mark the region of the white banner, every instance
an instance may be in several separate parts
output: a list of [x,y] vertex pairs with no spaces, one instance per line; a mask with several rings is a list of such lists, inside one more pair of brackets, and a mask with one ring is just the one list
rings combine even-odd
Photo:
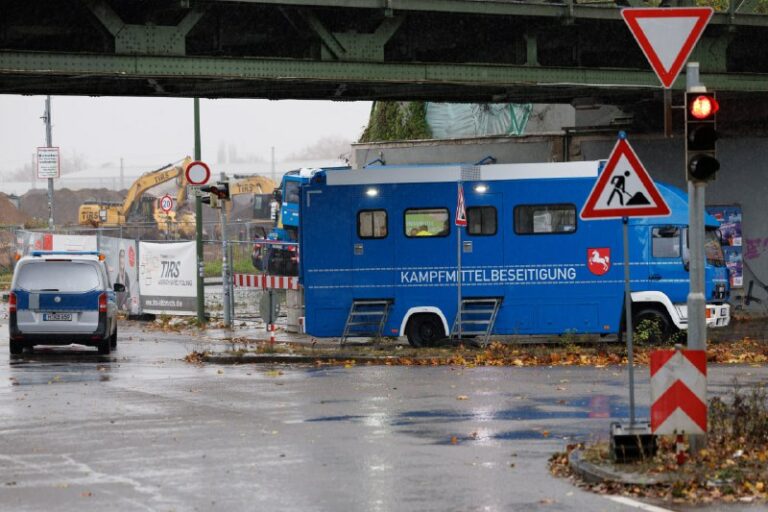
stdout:
[[124,239],[108,237],[101,237],[101,252],[105,254],[105,259],[111,283],[122,283],[126,288],[125,292],[115,293],[119,309],[135,315],[140,313],[139,306],[138,273],[138,266],[136,246],[136,241],[129,239]]
[[196,314],[196,299],[197,295],[196,280],[197,270],[195,242],[163,243],[140,242],[139,247],[140,262],[139,267],[140,301],[142,313],[169,314]]

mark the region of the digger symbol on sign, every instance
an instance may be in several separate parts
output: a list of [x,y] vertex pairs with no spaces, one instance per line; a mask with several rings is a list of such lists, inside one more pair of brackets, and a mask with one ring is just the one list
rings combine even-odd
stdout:
[[[648,199],[640,192],[632,194],[626,191],[626,179],[631,175],[630,171],[626,171],[621,175],[616,175],[612,177],[611,182],[613,189],[608,199],[607,204],[609,207],[612,203],[615,196],[618,199],[619,205],[649,205],[650,203]],[[629,198],[625,204],[624,195],[629,196]]]

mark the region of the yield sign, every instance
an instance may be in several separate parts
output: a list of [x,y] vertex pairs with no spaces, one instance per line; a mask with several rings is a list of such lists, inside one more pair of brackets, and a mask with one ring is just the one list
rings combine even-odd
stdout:
[[671,87],[683,67],[713,14],[713,9],[709,7],[696,7],[694,8],[626,8],[621,11],[622,16],[646,57],[665,88]]
[[670,214],[670,209],[660,194],[648,173],[626,139],[620,138],[613,149],[604,169],[598,178],[580,214],[583,220],[631,217],[666,216]]

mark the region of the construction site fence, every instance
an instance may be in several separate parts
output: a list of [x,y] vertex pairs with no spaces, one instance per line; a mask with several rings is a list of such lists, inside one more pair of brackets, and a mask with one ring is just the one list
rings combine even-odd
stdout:
[[[30,230],[12,226],[0,228],[0,242],[2,249],[0,256],[0,288],[7,289],[10,284],[16,254],[23,255],[35,248],[29,240],[43,233],[50,233],[62,235],[94,236],[98,239],[106,237],[148,242],[167,242],[194,241],[194,239],[166,236],[158,237],[156,231],[152,233],[150,223],[134,223],[123,227],[107,228],[94,228],[77,226],[57,228],[53,231],[45,230]],[[220,224],[207,223],[203,241],[203,266],[206,285],[205,290],[206,312],[215,319],[223,316],[223,299],[224,283],[222,277],[223,246],[220,234]],[[230,275],[259,273],[252,263],[253,238],[262,238],[266,232],[251,222],[232,222],[227,225],[227,250]],[[233,306],[232,317],[237,321],[260,319],[260,308],[265,292],[259,289],[235,287],[229,283]],[[276,309],[281,310],[285,297],[285,292],[275,292],[273,298],[280,303]]]

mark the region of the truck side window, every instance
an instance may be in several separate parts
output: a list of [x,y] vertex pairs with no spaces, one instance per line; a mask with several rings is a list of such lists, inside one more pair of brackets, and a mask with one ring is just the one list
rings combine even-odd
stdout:
[[448,209],[444,208],[420,208],[418,209],[406,209],[404,215],[404,228],[405,236],[409,238],[434,237],[444,237],[449,235],[450,231],[450,217]]
[[661,227],[656,227],[652,229],[652,256],[656,258],[678,258],[681,256],[680,235],[680,229],[673,226],[665,226]]
[[485,236],[495,235],[497,231],[497,211],[495,207],[491,206],[484,206],[480,207],[469,207],[466,209],[467,219],[467,226],[468,234],[480,236],[487,235]]
[[362,239],[372,239],[385,238],[387,235],[387,214],[385,210],[366,210],[358,212],[358,230],[358,236]]
[[576,232],[576,207],[572,204],[545,204],[541,205],[524,205],[516,206],[514,210],[514,219],[515,233],[524,235],[529,234],[570,234]]

